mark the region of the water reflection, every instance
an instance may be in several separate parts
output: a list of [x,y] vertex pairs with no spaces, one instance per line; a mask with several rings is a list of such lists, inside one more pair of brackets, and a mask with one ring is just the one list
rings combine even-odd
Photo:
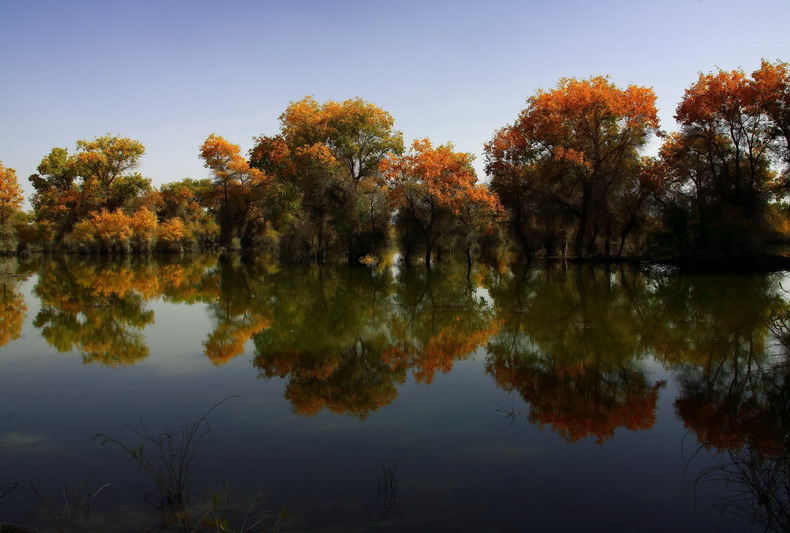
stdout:
[[208,335],[204,343],[204,353],[214,365],[222,365],[244,352],[245,345],[253,335],[263,330],[271,325],[269,306],[262,297],[260,283],[263,273],[260,268],[263,263],[242,264],[239,256],[231,258],[223,257],[221,262],[207,273],[207,277],[210,281],[204,285],[217,289],[208,293],[209,312],[213,320],[214,328]]
[[27,313],[27,307],[24,296],[19,289],[19,285],[28,275],[22,273],[15,259],[7,258],[0,261],[0,346],[4,346],[10,342],[20,337],[23,323]]
[[[110,366],[132,364],[150,356],[143,329],[156,322],[150,301],[206,305],[213,324],[201,347],[210,363],[221,366],[243,353],[251,340],[254,348],[253,365],[262,378],[286,378],[286,396],[298,413],[309,415],[325,410],[363,417],[396,400],[398,386],[411,374],[417,382],[428,384],[479,349],[485,349],[486,370],[506,391],[517,391],[530,406],[530,418],[535,424],[551,427],[570,442],[591,436],[599,443],[611,437],[619,426],[632,430],[648,429],[654,424],[656,404],[663,382],[649,379],[645,361],[650,357],[677,371],[683,391],[675,406],[686,425],[712,446],[721,448],[745,440],[729,409],[734,397],[762,398],[758,370],[770,359],[769,340],[775,336],[767,319],[785,301],[774,278],[760,276],[725,279],[644,273],[632,268],[568,268],[555,264],[536,270],[479,269],[469,278],[463,265],[445,265],[432,271],[277,265],[241,256],[201,256],[184,258],[143,258],[121,260],[75,257],[39,258],[34,266],[39,275],[33,291],[42,305],[33,322],[54,349],[81,353],[85,362]],[[20,277],[4,276],[0,290],[0,343],[18,338],[26,306],[16,286]],[[750,409],[735,409],[741,420]]]
[[491,336],[497,332],[500,326],[492,307],[478,291],[478,287],[467,278],[464,269],[445,267],[439,270],[407,270],[402,272],[397,280],[391,324],[391,345],[386,358],[395,366],[412,368],[417,382],[431,383],[438,372],[446,373],[451,370],[455,361],[464,359],[486,343]]
[[130,364],[146,358],[150,353],[140,329],[154,322],[153,312],[145,308],[149,293],[130,289],[134,279],[140,280],[137,270],[115,264],[92,264],[61,259],[42,262],[34,294],[40,298],[42,307],[32,323],[41,330],[41,334],[58,352],[79,351],[87,364],[95,362],[109,366]]
[[724,522],[730,514],[739,515],[764,526],[766,531],[790,531],[790,367],[787,353],[770,355],[750,346],[748,350],[736,349],[720,357],[711,357],[705,364],[688,368],[682,374],[683,394],[675,403],[677,414],[696,437],[701,446],[720,450],[722,459],[716,466],[704,470],[695,483],[729,487],[729,495],[718,503]]
[[449,372],[456,360],[467,357],[486,341],[494,325],[492,310],[468,283],[462,269],[442,269],[430,272],[406,270],[394,277],[390,271],[379,272],[341,267],[295,269],[279,272],[269,277],[267,286],[272,318],[272,326],[254,337],[256,353],[254,363],[264,377],[288,377],[286,396],[299,414],[315,414],[325,407],[333,412],[365,417],[371,412],[392,402],[397,395],[396,386],[403,383],[409,370],[419,382],[430,383],[438,372]]
[[[726,280],[708,277],[663,279],[656,314],[663,319],[657,322],[656,339],[664,339],[656,345],[656,354],[667,366],[676,370],[681,394],[674,402],[676,413],[701,447],[719,451],[721,459],[715,466],[705,469],[694,482],[695,486],[707,485],[728,487],[727,496],[717,503],[722,526],[734,515],[743,517],[764,527],[766,531],[787,531],[790,526],[790,378],[790,359],[787,341],[787,325],[790,321],[786,296],[772,277],[744,277]],[[691,453],[692,463],[697,456]]]
[[648,278],[633,271],[601,269],[564,269],[558,264],[541,271],[525,271],[498,277],[492,284],[490,291],[503,326],[499,334],[489,341],[486,369],[505,390],[517,390],[530,406],[529,420],[541,426],[549,425],[570,443],[590,436],[600,443],[613,436],[619,426],[634,431],[653,427],[659,390],[666,383],[649,379],[641,361],[645,358],[644,333],[650,321],[644,310],[649,303]]
[[[128,396],[157,383],[159,396],[202,398],[203,391],[186,378],[179,389],[170,375],[199,376],[199,381],[249,397],[260,412],[238,417],[244,432],[254,432],[259,419],[275,420],[279,431],[292,433],[260,456],[284,455],[280,476],[298,492],[321,476],[304,483],[294,477],[295,456],[317,458],[317,445],[334,466],[350,460],[340,431],[325,439],[325,428],[346,428],[369,449],[368,462],[378,453],[409,454],[403,472],[417,479],[436,465],[436,485],[421,482],[422,494],[468,483],[453,477],[455,459],[471,466],[469,475],[497,491],[530,491],[519,469],[545,463],[546,473],[535,466],[537,477],[558,478],[555,469],[571,469],[592,486],[600,480],[595,467],[626,463],[618,472],[617,486],[645,464],[661,464],[646,484],[657,489],[633,495],[648,501],[643,511],[680,485],[683,464],[676,465],[681,439],[697,453],[685,482],[720,458],[696,483],[731,483],[725,507],[772,529],[786,528],[790,462],[790,393],[788,389],[789,307],[777,275],[709,277],[647,272],[634,268],[549,265],[541,269],[476,267],[469,277],[465,265],[442,264],[431,270],[277,265],[242,255],[110,259],[90,257],[37,257],[0,265],[0,330],[0,344],[10,344],[28,330],[27,318],[53,349],[97,366],[132,365],[147,359],[135,372],[78,372],[92,388],[128,386]],[[484,399],[500,397],[502,388],[508,399],[522,398],[526,407],[498,406],[511,418],[525,413],[531,423],[513,430],[531,438],[494,443],[479,426],[490,421]],[[394,490],[364,501],[371,519],[399,517]],[[204,331],[192,325],[176,338],[167,331],[169,314],[206,317]],[[627,442],[649,443],[650,454],[621,458],[622,432],[640,432]],[[13,435],[46,435],[49,428],[31,415],[13,429]],[[298,415],[336,414],[350,418],[325,424],[289,416],[289,409]],[[54,368],[43,355],[19,370]],[[604,447],[556,446],[557,436],[570,443],[597,442]],[[281,394],[280,379],[289,405],[267,400],[271,391]],[[397,494],[404,511],[414,494]],[[23,349],[5,360],[28,361]],[[357,424],[355,419],[375,418],[376,424]],[[260,379],[238,379],[245,372]],[[158,395],[151,410],[160,411]],[[119,399],[116,409],[131,404]]]
[[60,352],[76,351],[82,354],[84,362],[112,366],[133,364],[148,357],[149,353],[142,330],[155,322],[154,312],[147,307],[150,300],[161,297],[170,301],[187,303],[214,298],[219,292],[206,290],[205,274],[211,263],[211,257],[203,257],[197,261],[171,262],[147,258],[116,260],[67,256],[41,259],[38,268],[38,280],[33,291],[42,304],[33,322],[50,345]]
[[263,378],[279,377],[287,379],[286,396],[298,414],[312,415],[325,408],[333,412],[365,417],[371,412],[393,401],[397,394],[395,386],[405,381],[405,369],[389,364],[385,356],[390,345],[388,320],[392,312],[391,293],[393,286],[390,274],[341,267],[313,268],[285,269],[267,278],[266,294],[272,319],[272,326],[254,337],[255,365]]

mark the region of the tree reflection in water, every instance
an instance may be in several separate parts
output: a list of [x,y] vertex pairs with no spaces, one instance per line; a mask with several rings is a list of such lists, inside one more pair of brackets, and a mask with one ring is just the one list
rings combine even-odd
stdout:
[[[532,423],[550,427],[571,443],[589,437],[603,443],[619,429],[642,430],[652,428],[662,381],[650,379],[645,362],[650,357],[676,371],[683,392],[675,404],[678,415],[704,444],[721,450],[749,445],[764,452],[787,434],[787,425],[767,402],[779,376],[767,346],[772,338],[789,338],[765,321],[784,303],[774,278],[763,276],[726,278],[652,274],[625,267],[567,267],[552,263],[541,269],[478,269],[469,278],[464,264],[445,263],[434,269],[374,269],[339,266],[288,266],[236,255],[207,256],[115,260],[73,257],[39,258],[33,262],[39,276],[33,292],[43,304],[33,323],[58,351],[79,351],[86,362],[111,366],[136,363],[149,355],[142,330],[155,321],[147,302],[156,298],[172,303],[205,304],[214,323],[202,343],[206,357],[217,366],[241,355],[250,339],[254,347],[253,365],[262,378],[287,378],[286,396],[298,414],[313,415],[324,409],[363,418],[395,400],[398,388],[410,373],[417,382],[428,384],[479,349],[486,349],[486,370],[505,391],[517,391],[528,405]],[[18,337],[26,306],[15,286],[17,278],[6,277],[0,288],[0,342]]]
[[[761,525],[768,531],[790,531],[790,363],[787,346],[788,302],[781,297],[774,279],[762,277],[744,277],[724,285],[708,279],[695,281],[693,285],[676,292],[675,306],[686,309],[700,327],[691,327],[682,342],[669,337],[671,344],[685,346],[685,353],[664,354],[666,360],[678,371],[682,394],[675,402],[676,413],[698,441],[699,447],[718,450],[721,454],[719,463],[702,471],[692,484],[698,489],[706,485],[725,486],[727,495],[717,505],[722,526],[736,515]],[[669,313],[676,316],[677,310],[667,309]]]
[[702,448],[720,452],[723,462],[714,469],[706,470],[697,482],[731,483],[725,507],[775,529],[787,528],[790,443],[790,394],[787,383],[790,346],[790,308],[775,276],[702,276],[644,272],[630,267],[565,266],[549,263],[541,269],[476,267],[470,277],[464,264],[443,263],[432,269],[349,268],[345,266],[288,266],[240,255],[124,258],[38,257],[0,270],[9,274],[0,277],[0,346],[19,337],[27,308],[18,286],[26,272],[39,271],[33,293],[42,304],[32,323],[56,350],[80,352],[85,362],[111,366],[134,364],[149,356],[143,330],[155,322],[150,300],[205,305],[213,324],[202,340],[207,362],[222,366],[254,346],[252,365],[262,379],[286,379],[285,396],[300,416],[328,412],[365,418],[396,399],[399,387],[411,376],[418,383],[429,384],[477,351],[484,352],[486,372],[508,393],[518,393],[529,406],[529,420],[539,427],[549,427],[569,443],[589,438],[601,444],[621,430],[649,430],[655,424],[657,403],[665,382],[650,377],[656,363],[673,372],[681,390],[674,411]]
[[325,407],[332,412],[349,414],[365,418],[373,411],[392,402],[397,394],[396,386],[404,382],[409,369],[418,381],[430,383],[436,373],[450,371],[454,361],[468,356],[486,341],[493,326],[493,314],[490,308],[465,281],[465,271],[452,269],[428,272],[413,270],[401,271],[395,279],[389,271],[380,272],[342,267],[312,267],[284,272],[271,277],[268,284],[273,319],[271,327],[255,336],[256,357],[254,363],[264,377],[288,377],[286,396],[299,414],[315,414]]
[[631,271],[594,268],[565,269],[560,265],[550,265],[544,270],[519,271],[497,277],[490,290],[502,325],[501,332],[489,341],[486,371],[507,391],[517,390],[530,406],[529,420],[540,426],[550,426],[570,443],[592,436],[598,444],[613,436],[619,426],[633,431],[650,429],[654,424],[658,393],[665,382],[649,380],[642,363],[645,356],[643,331],[650,319],[642,314],[648,298],[646,278]]
[[0,261],[0,347],[4,346],[20,337],[23,323],[27,313],[27,307],[24,296],[19,290],[18,285],[27,278],[27,274],[19,266],[15,258],[5,258]]
[[60,352],[76,351],[81,353],[85,362],[111,366],[134,364],[148,357],[149,353],[142,330],[154,322],[154,313],[146,306],[150,299],[159,297],[176,301],[194,301],[196,292],[202,285],[207,259],[174,262],[140,258],[115,261],[106,258],[62,257],[42,258],[38,267],[38,280],[33,293],[40,299],[42,307],[33,322],[47,342]]

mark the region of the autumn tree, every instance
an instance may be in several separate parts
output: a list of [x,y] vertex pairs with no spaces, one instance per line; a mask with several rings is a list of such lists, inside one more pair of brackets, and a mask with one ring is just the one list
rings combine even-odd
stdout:
[[88,219],[92,213],[97,213],[104,209],[111,212],[120,209],[130,215],[142,208],[151,208],[155,202],[154,193],[150,180],[132,171],[137,165],[145,150],[141,143],[132,139],[113,136],[108,134],[94,139],[77,141],[77,151],[71,156],[66,148],[55,148],[43,158],[37,169],[37,173],[28,177],[35,190],[31,200],[41,243],[48,247],[58,245],[70,234],[77,224]]
[[41,239],[48,242],[60,240],[68,233],[79,220],[86,216],[89,211],[99,206],[85,199],[94,197],[92,187],[80,187],[75,183],[79,174],[76,159],[68,154],[68,149],[56,147],[43,158],[37,169],[37,173],[30,176],[29,179],[35,191],[30,200],[32,205],[36,221],[48,236]]
[[206,140],[200,148],[200,156],[213,175],[213,188],[206,193],[206,199],[219,220],[221,243],[226,246],[234,245],[235,238],[242,246],[249,246],[252,242],[255,230],[260,230],[266,223],[266,210],[265,195],[271,180],[263,171],[251,167],[246,159],[241,156],[239,146],[228,142],[222,137],[212,134]]
[[666,215],[668,224],[676,236],[676,245],[682,254],[711,254],[738,255],[760,251],[766,227],[767,203],[778,194],[784,194],[777,176],[777,167],[787,165],[787,64],[763,62],[762,67],[749,77],[742,70],[724,71],[700,75],[697,81],[687,89],[677,109],[676,118],[682,127],[679,133],[668,136],[660,152],[665,179],[669,184]]
[[336,162],[326,146],[319,144],[290,148],[281,134],[273,137],[261,136],[255,139],[256,144],[250,153],[251,165],[262,170],[272,177],[277,193],[272,196],[278,200],[273,206],[280,214],[280,228],[285,234],[280,243],[282,257],[289,259],[310,259],[322,263],[326,258],[328,248],[337,238],[329,224],[330,212],[327,197],[330,180],[337,167]]
[[465,180],[449,199],[449,204],[453,217],[454,232],[459,235],[467,261],[467,270],[471,269],[472,263],[472,250],[482,235],[493,231],[495,225],[499,223],[502,218],[504,212],[498,198],[486,184],[478,183],[474,181]]
[[[277,167],[281,177],[298,191],[299,199],[311,230],[306,244],[314,250],[313,256],[320,261],[324,260],[330,247],[344,248],[349,261],[353,262],[385,242],[391,213],[387,200],[387,189],[377,178],[380,162],[385,155],[402,151],[402,135],[394,129],[392,116],[380,108],[359,98],[339,102],[331,101],[320,103],[310,96],[290,104],[280,117],[281,127],[280,135],[275,137],[259,137],[251,153],[253,165],[262,169]],[[309,243],[314,234],[316,242]]]
[[16,178],[16,173],[14,169],[6,167],[0,161],[0,251],[5,252],[12,252],[16,247],[16,239],[12,225],[13,217],[20,212],[23,199],[22,192]]
[[430,267],[433,250],[440,245],[443,238],[455,229],[462,235],[467,258],[471,263],[471,249],[477,236],[492,223],[501,209],[498,201],[485,186],[478,184],[472,162],[472,154],[456,152],[451,144],[434,147],[428,139],[414,141],[409,151],[401,156],[391,155],[384,159],[380,165],[382,176],[390,185],[397,212],[398,228],[401,233],[401,240],[407,261],[417,236],[425,248],[425,264]]
[[632,85],[622,90],[606,78],[601,76],[583,80],[564,79],[552,90],[538,92],[528,99],[526,109],[521,112],[515,123],[499,130],[486,146],[486,171],[492,177],[491,186],[510,213],[512,233],[528,254],[533,247],[529,233],[537,229],[530,219],[536,214],[549,229],[563,226],[569,218],[575,226],[574,250],[577,257],[596,253],[602,237],[608,252],[608,242],[622,230],[610,214],[626,206],[617,200],[630,189],[640,173],[639,151],[659,126],[653,89]]
[[210,179],[197,180],[186,178],[179,181],[164,184],[160,187],[156,213],[163,226],[160,230],[160,241],[165,249],[204,248],[215,244],[219,229],[215,218],[209,210],[213,184]]
[[777,61],[773,63],[763,60],[759,69],[752,73],[752,77],[757,99],[758,106],[771,122],[774,129],[774,143],[773,147],[774,153],[785,162],[784,174],[786,180],[790,179],[788,173],[790,162],[790,65],[785,62]]

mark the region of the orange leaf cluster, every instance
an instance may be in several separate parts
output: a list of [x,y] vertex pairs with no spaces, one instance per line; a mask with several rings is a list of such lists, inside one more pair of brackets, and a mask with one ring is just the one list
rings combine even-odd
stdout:
[[181,218],[173,217],[163,222],[159,228],[159,238],[165,242],[172,243],[177,243],[189,236],[189,232],[183,222]]
[[220,182],[226,185],[232,185],[249,184],[254,186],[266,180],[265,173],[257,169],[251,168],[247,160],[241,156],[239,146],[229,142],[222,137],[212,133],[200,147],[200,157],[204,160],[205,166],[211,170]]
[[11,214],[18,211],[21,207],[23,200],[22,190],[17,181],[15,169],[3,166],[2,162],[0,162],[0,224],[5,222]]

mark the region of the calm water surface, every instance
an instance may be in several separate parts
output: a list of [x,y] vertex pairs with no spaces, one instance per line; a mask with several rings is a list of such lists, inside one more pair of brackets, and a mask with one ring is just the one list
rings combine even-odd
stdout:
[[[421,269],[280,266],[238,257],[205,257],[110,260],[77,257],[6,260],[0,267],[0,476],[0,521],[54,531],[66,522],[95,531],[140,530],[177,529],[179,519],[214,530],[272,530],[282,508],[289,516],[277,526],[284,531],[757,531],[787,528],[790,438],[787,331],[779,318],[788,309],[782,274],[723,276],[689,275],[615,267],[477,268],[467,278],[465,266],[443,265],[429,273]],[[101,444],[100,432],[133,449],[148,434],[178,434],[225,398],[198,427],[192,475],[183,487],[182,506],[162,500],[151,477],[116,443]],[[150,458],[159,450],[149,442],[142,453]]]

